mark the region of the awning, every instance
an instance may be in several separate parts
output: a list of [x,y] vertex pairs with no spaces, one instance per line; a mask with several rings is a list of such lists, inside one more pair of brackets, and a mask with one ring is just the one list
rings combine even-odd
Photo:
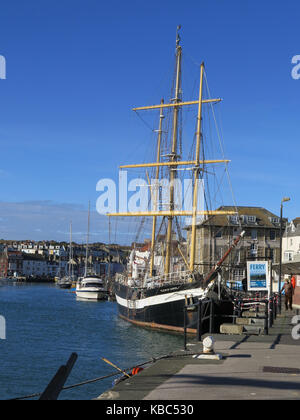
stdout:
[[[292,275],[290,274],[300,275],[300,262],[290,262],[286,263],[282,263],[281,268],[281,270],[282,274]],[[277,273],[279,273],[279,264],[273,264],[272,267],[276,272]]]

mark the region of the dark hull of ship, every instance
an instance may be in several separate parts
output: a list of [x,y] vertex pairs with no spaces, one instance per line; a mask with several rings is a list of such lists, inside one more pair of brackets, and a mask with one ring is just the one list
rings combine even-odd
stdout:
[[67,283],[60,283],[62,284],[58,284],[59,288],[64,289],[70,289],[72,285],[73,284]]
[[[188,298],[188,304],[196,303],[198,299],[212,298],[214,303],[215,321],[215,330],[218,330],[220,323],[229,321],[225,315],[232,315],[233,311],[233,306],[229,296],[222,290],[221,301],[218,297],[216,290],[210,290],[206,295],[203,289],[196,283],[192,283],[173,287],[146,289],[137,289],[121,284],[117,284],[115,291],[119,314],[120,317],[130,322],[143,327],[183,333],[184,329],[184,309],[186,302],[185,294]],[[197,321],[198,315],[196,307],[195,310],[187,310],[187,333],[196,334],[197,330]],[[208,332],[209,321],[207,319],[203,325],[203,332]],[[193,296],[193,298],[188,297]]]

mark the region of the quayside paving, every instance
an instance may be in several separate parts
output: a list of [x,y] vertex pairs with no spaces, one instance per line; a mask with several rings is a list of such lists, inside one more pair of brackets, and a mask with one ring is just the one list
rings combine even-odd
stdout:
[[[170,400],[209,400],[276,399],[300,399],[300,325],[296,326],[291,324],[293,318],[299,311],[287,311],[283,310],[269,330],[269,335],[236,335],[212,334],[215,341],[215,352],[222,355],[222,360],[204,360],[195,358],[191,355],[202,353],[202,344],[191,340],[187,343],[187,351],[179,350],[170,358],[158,360],[138,374],[123,381],[97,398],[99,400],[153,400],[157,401]],[[292,338],[292,329],[294,329],[294,336],[298,334],[299,339]]]

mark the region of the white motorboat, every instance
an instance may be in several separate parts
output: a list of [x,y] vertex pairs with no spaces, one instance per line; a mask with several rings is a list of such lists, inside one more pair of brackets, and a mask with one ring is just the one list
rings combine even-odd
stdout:
[[96,275],[87,275],[78,281],[76,287],[76,295],[78,298],[90,300],[103,300],[107,299],[108,293],[105,287],[104,280],[100,277]]

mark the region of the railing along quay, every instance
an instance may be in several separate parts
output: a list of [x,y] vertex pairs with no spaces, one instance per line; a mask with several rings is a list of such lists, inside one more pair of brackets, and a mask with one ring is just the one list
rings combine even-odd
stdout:
[[[204,299],[198,299],[198,301],[184,306],[183,314],[184,322],[183,321],[184,329],[184,349],[186,350],[187,346],[188,314],[189,311],[197,312],[197,316],[196,337],[197,341],[201,342],[204,331],[204,322],[209,320],[208,331],[204,332],[210,334],[215,333],[216,318],[232,318],[232,323],[236,325],[236,319],[242,317],[243,311],[247,308],[254,307],[255,311],[254,314],[257,319],[264,319],[264,334],[269,335],[269,330],[273,325],[274,321],[277,317],[277,314],[280,313],[279,308],[280,301],[278,293],[273,293],[269,298],[261,297],[237,297],[232,300],[233,310],[233,314],[215,314],[214,305],[213,300],[208,298]],[[261,306],[264,306],[264,311],[262,312],[259,310]],[[223,302],[229,302],[224,300]]]

